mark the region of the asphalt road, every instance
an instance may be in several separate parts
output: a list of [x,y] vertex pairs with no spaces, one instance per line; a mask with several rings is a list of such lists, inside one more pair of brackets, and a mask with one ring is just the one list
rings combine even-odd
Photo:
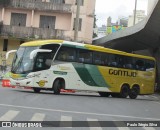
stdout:
[[[0,121],[71,121],[70,124],[73,121],[116,121],[112,123],[118,126],[117,121],[160,121],[160,95],[139,96],[135,100],[127,98],[128,99],[114,98],[110,97],[106,98],[105,97],[101,97],[96,93],[86,93],[82,92],[70,93],[63,93],[60,95],[55,95],[49,91],[44,91],[38,94],[33,92],[32,90],[17,89],[7,88],[2,88],[0,85]],[[53,128],[56,129],[64,129],[93,130],[104,130],[108,129],[117,130],[159,130],[159,128],[155,127],[114,127],[110,128],[110,127],[80,127],[79,128],[75,127],[67,128]],[[52,128],[47,128],[50,129]]]

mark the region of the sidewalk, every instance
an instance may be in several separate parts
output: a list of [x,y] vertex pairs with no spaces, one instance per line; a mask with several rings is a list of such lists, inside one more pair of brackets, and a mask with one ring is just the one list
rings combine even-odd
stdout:
[[0,70],[0,80],[2,80],[3,76],[5,76],[7,72],[9,72],[11,69],[10,65],[9,67],[8,65],[5,71]]

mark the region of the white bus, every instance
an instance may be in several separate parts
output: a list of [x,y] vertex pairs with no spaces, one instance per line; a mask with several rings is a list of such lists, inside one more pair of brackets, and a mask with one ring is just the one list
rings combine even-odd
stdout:
[[[87,44],[83,44],[60,40],[42,40],[40,41],[35,41],[27,42],[21,45],[15,54],[12,65],[10,79],[12,85],[23,87],[27,86],[33,88],[34,92],[38,93],[42,90],[51,90],[56,94],[60,94],[60,89],[92,91],[98,92],[102,96],[119,96],[125,98],[129,95],[130,98],[134,99],[140,94],[150,94],[154,93],[155,77],[155,59],[151,57],[127,53],[106,48]],[[8,54],[16,51],[11,51],[6,54]]]

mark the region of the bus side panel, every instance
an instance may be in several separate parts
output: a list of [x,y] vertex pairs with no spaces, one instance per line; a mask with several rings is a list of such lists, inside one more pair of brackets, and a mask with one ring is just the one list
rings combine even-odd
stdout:
[[79,77],[81,80],[81,82],[85,83],[85,88],[84,90],[98,91],[102,91],[106,92],[109,91],[110,93],[110,90],[108,88],[110,87],[107,83],[104,78],[101,74],[98,68],[98,66],[94,65],[85,64],[79,63],[73,63],[74,69],[75,67],[75,71],[79,76]]
[[[106,82],[111,85],[110,90],[113,92],[118,92],[118,94],[121,90],[121,86],[122,88],[123,84],[128,84],[130,89],[135,85],[139,85],[140,89],[143,89],[140,87],[144,85],[141,85],[145,83],[146,85],[149,84],[153,84],[151,79],[149,77],[149,81],[147,83],[146,80],[142,75],[142,73],[141,73],[136,70],[125,69],[121,68],[105,67],[99,66],[99,70],[100,70],[102,75],[104,76],[102,77],[105,77]],[[152,85],[150,85],[150,88],[152,88]],[[149,92],[151,92],[151,90],[146,91]],[[143,92],[144,94],[144,89]]]
[[140,94],[153,94],[154,92],[154,82],[155,80],[154,71],[139,71],[138,74],[137,82],[140,84]]

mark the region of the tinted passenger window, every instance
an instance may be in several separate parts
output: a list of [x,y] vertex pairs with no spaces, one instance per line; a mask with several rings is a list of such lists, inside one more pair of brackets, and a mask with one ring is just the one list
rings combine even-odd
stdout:
[[135,68],[136,70],[145,71],[146,70],[145,65],[145,61],[143,59],[137,58],[136,57],[135,64]]
[[91,64],[92,62],[92,52],[90,51],[80,49],[78,52],[78,62],[83,63]]
[[74,62],[76,59],[76,50],[73,48],[66,47],[62,47],[59,51],[57,56],[56,59],[57,60],[63,61]]
[[133,59],[133,57],[130,57],[124,56],[124,68],[127,69],[134,69],[135,67]]
[[116,55],[112,54],[109,54],[109,60],[108,58],[109,62],[108,60],[108,66],[111,67],[117,67],[118,65]]
[[100,65],[102,64],[102,53],[97,52],[93,52],[93,58],[94,56],[93,60],[93,64]]
[[149,70],[154,69],[155,65],[155,62],[150,60],[147,60],[145,66],[146,67],[146,71]]

